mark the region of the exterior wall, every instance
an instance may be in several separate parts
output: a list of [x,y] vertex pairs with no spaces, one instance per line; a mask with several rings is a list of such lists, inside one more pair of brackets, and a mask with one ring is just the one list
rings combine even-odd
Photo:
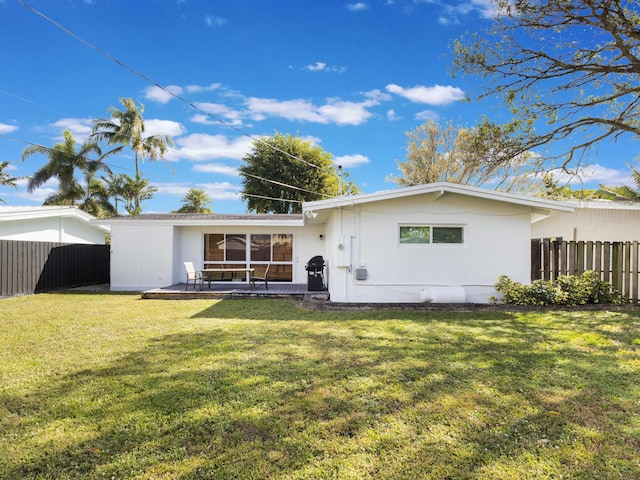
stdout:
[[566,241],[635,241],[640,240],[640,209],[620,208],[583,208],[577,207],[574,213],[562,213],[532,222],[532,238],[546,238],[561,237]]
[[174,276],[174,227],[162,225],[133,225],[113,224],[112,229],[111,254],[111,291],[136,291],[172,285]]
[[[332,301],[343,302],[464,302],[485,303],[491,295],[496,294],[493,286],[500,275],[507,275],[514,280],[526,283],[530,282],[530,234],[531,208],[448,193],[439,198],[424,195],[370,203],[335,211],[326,226],[327,254],[330,263],[329,288]],[[399,244],[399,227],[403,224],[464,226],[465,244]],[[367,272],[366,280],[355,280],[355,268],[364,268]]]
[[4,221],[0,222],[0,239],[9,240],[54,242],[88,244],[105,244],[105,234],[97,229],[68,217],[44,217],[31,219]]
[[230,226],[190,227],[176,227],[179,233],[177,247],[179,252],[174,270],[173,283],[185,282],[186,275],[183,264],[186,261],[192,261],[196,269],[204,269],[204,235],[216,233],[251,234],[293,234],[293,283],[306,283],[307,279],[305,267],[307,261],[314,255],[322,254],[324,249],[324,242],[320,237],[324,230],[322,226],[308,227],[246,227]]

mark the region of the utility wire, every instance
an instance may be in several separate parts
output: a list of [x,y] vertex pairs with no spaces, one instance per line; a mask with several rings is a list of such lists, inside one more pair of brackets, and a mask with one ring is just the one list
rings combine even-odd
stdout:
[[[22,0],[15,0],[21,5],[44,19],[75,39],[116,63],[116,64],[175,98],[204,115],[250,139],[266,146],[285,155],[290,158],[301,162],[311,167],[321,170],[321,167],[289,153],[259,138],[246,133],[231,124],[212,114],[200,108],[180,95],[167,89],[146,75],[129,66],[114,56],[79,36],[59,23],[33,7]],[[332,198],[329,194],[317,194]]]

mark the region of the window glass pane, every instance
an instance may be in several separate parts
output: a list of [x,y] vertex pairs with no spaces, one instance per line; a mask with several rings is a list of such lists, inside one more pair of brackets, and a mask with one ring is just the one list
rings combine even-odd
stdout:
[[442,243],[459,244],[463,243],[463,227],[433,227],[433,243]]
[[264,261],[268,262],[271,261],[271,235],[258,234],[258,235],[250,235],[251,243],[251,261]]
[[421,244],[430,243],[430,227],[426,226],[400,226],[400,244],[409,244],[414,243]]
[[226,248],[226,256],[225,260],[230,261],[246,261],[246,235],[234,234],[226,234],[225,244]]
[[204,261],[224,261],[224,234],[205,234],[204,251]]
[[278,262],[291,262],[293,257],[293,234],[273,234],[273,261]]
[[[292,273],[293,266],[290,264],[287,265],[271,264],[268,273],[267,277],[269,282],[291,282],[293,278]],[[255,275],[259,277],[263,276],[266,268],[266,264],[252,264],[251,267],[255,269]]]

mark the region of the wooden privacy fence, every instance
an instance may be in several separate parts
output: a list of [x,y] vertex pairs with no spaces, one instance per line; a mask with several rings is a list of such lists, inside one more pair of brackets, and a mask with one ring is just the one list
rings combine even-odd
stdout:
[[579,275],[588,270],[592,270],[599,274],[600,279],[609,283],[637,304],[639,296],[639,241],[626,242],[563,241],[562,239],[533,239],[531,245],[531,280],[543,279],[552,281],[560,275]]
[[47,242],[39,242],[0,240],[0,296],[9,296],[43,292],[53,290],[95,284],[109,283],[110,271],[110,246],[104,245],[69,244]]

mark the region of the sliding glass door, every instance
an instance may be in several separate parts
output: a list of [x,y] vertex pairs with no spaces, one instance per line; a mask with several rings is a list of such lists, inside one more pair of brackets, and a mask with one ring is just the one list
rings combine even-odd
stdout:
[[[265,269],[269,266],[268,279],[272,281],[291,282],[293,278],[293,234],[204,234],[204,260],[205,268],[255,268],[255,276],[264,276]],[[218,280],[225,280],[224,276],[220,275]]]

